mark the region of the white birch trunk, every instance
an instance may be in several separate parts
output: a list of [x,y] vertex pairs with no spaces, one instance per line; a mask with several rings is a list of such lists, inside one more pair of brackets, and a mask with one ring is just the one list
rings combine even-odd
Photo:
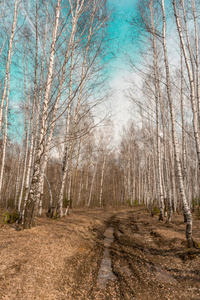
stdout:
[[151,0],[151,8],[150,6],[151,14],[151,23],[153,39],[153,43],[154,63],[154,70],[155,90],[156,109],[156,113],[157,139],[157,163],[158,171],[157,169],[158,174],[158,178],[159,194],[159,209],[160,211],[159,220],[163,221],[164,213],[164,206],[163,187],[162,183],[161,164],[161,158],[160,133],[159,114],[159,88],[158,86],[159,82],[158,73],[157,75],[158,66],[156,49],[155,30],[154,25],[153,4]]
[[21,168],[23,155],[23,151],[24,139],[25,131],[24,131],[21,144],[20,149],[18,161],[17,176],[16,184],[15,193],[15,208],[17,208],[17,202],[19,194],[20,183],[21,179]]
[[199,126],[200,124],[200,90],[199,69],[199,38],[198,33],[197,20],[195,4],[195,0],[192,0],[192,6],[194,22],[195,30],[195,39],[196,61],[196,85],[197,103],[198,110],[199,122]]
[[[73,133],[76,127],[79,110],[82,95],[82,91],[84,82],[85,74],[84,75],[85,70],[85,66],[89,48],[92,31],[91,30],[93,22],[92,18],[90,25],[89,34],[87,40],[88,40],[85,53],[82,67],[82,71],[81,78],[79,94],[76,107],[73,123],[73,129],[72,131]],[[65,164],[63,172],[61,187],[61,188],[58,200],[58,205],[57,210],[60,217],[64,216],[63,215],[63,199],[64,187],[67,175],[67,171],[68,163],[70,163],[66,161],[67,159],[67,148],[65,149],[64,158]],[[70,81],[69,100],[71,104],[72,90],[72,86],[73,80],[72,82],[73,74],[73,51],[72,49],[71,74]],[[71,190],[71,183],[72,177],[71,170],[70,168],[69,175],[68,196],[68,200],[70,200]],[[73,138],[71,138],[69,149],[69,152],[72,152],[73,146]],[[66,140],[68,138],[69,124],[67,124]],[[76,28],[77,22],[74,25],[74,35],[75,35]],[[77,21],[78,15],[78,10],[76,10],[76,15],[75,17]],[[68,119],[69,121],[67,122],[70,122],[70,115]],[[77,4],[77,9],[78,7],[78,2]],[[70,109],[68,111],[70,114]],[[74,40],[74,36],[73,37]]]
[[10,83],[10,68],[9,70],[8,81],[8,85],[7,96],[6,105],[4,115],[4,126],[3,143],[3,147],[2,162],[0,176],[0,199],[1,201],[2,190],[3,178],[5,166],[6,149],[7,147],[7,126],[8,124],[7,119],[8,107],[9,101]]
[[80,180],[79,189],[78,198],[77,205],[78,207],[81,202],[81,195],[82,187],[83,183],[82,185],[83,181],[83,178],[82,173],[81,171],[81,176]]
[[55,48],[57,36],[57,32],[59,24],[60,11],[61,1],[63,0],[58,0],[57,3],[55,15],[55,22],[53,30],[53,34],[50,54],[49,61],[49,65],[45,91],[43,105],[43,113],[41,123],[39,142],[38,150],[37,151],[36,160],[34,164],[34,171],[27,202],[25,208],[24,216],[23,225],[25,229],[30,228],[35,224],[35,218],[37,207],[39,195],[38,194],[37,188],[39,180],[40,172],[41,160],[44,153],[44,146],[45,138],[47,130],[47,116],[49,99],[51,88],[53,77],[54,62],[55,54]]
[[25,182],[27,165],[28,154],[29,138],[29,124],[28,127],[26,135],[26,144],[25,155],[24,166],[22,179],[21,188],[18,204],[18,210],[20,213],[21,209],[21,205],[23,197],[24,191]]
[[182,178],[180,159],[178,148],[176,133],[175,122],[175,117],[173,101],[171,91],[171,86],[169,70],[168,59],[167,55],[166,38],[165,36],[166,32],[166,26],[164,0],[162,0],[163,23],[163,48],[164,52],[165,66],[167,85],[167,91],[170,109],[171,118],[172,134],[172,138],[173,142],[175,159],[176,163],[178,179],[179,187],[182,201],[187,218],[186,236],[188,244],[189,247],[193,247],[192,230],[192,215],[189,208],[186,198],[184,187],[183,176]]
[[102,206],[102,200],[103,186],[104,175],[105,169],[106,158],[106,154],[105,153],[103,160],[103,162],[101,174],[100,191],[99,201],[99,205]]
[[[64,149],[63,164],[63,169],[62,176],[61,187],[58,199],[57,210],[59,217],[62,217],[63,215],[63,200],[65,181],[66,183],[67,172],[69,160],[68,149],[68,143],[69,133],[71,114],[72,94],[73,75],[74,67],[74,63],[73,59],[74,55],[74,50],[72,47],[71,60],[71,67],[70,76],[69,95],[69,102],[67,118],[66,124],[65,143]],[[74,30],[74,37],[75,35],[75,28]],[[73,36],[73,40],[74,42],[74,38]],[[68,197],[68,201],[70,200]]]
[[[173,3],[176,21],[177,27],[184,56],[187,69],[188,76],[190,84],[190,96],[192,109],[193,115],[193,127],[197,154],[199,165],[199,170],[200,168],[200,144],[198,126],[198,116],[196,103],[195,96],[195,90],[193,73],[190,66],[186,47],[185,42],[183,36],[181,24],[180,19],[178,15],[176,6],[176,2],[177,1],[173,0]],[[190,55],[191,57],[192,55],[190,43],[188,38],[188,46]],[[182,0],[182,6],[184,10],[184,1]],[[186,19],[185,21],[185,22],[187,26]],[[188,37],[188,33],[187,36]]]
[[98,162],[98,157],[96,160],[96,163],[94,167],[94,171],[91,185],[90,190],[89,198],[88,201],[87,206],[89,207],[91,203],[92,195],[92,194],[94,183],[95,178],[97,170]]
[[18,10],[19,6],[18,4],[18,0],[15,0],[14,18],[13,21],[11,33],[9,45],[7,59],[6,65],[6,69],[3,93],[2,96],[0,108],[0,131],[1,133],[2,124],[3,112],[4,102],[6,98],[7,88],[9,75],[9,71],[11,66],[12,57],[12,53],[13,43],[15,32],[17,21]]
[[[76,16],[73,21],[72,30],[69,43],[67,53],[66,51],[65,59],[62,70],[62,75],[59,86],[58,90],[58,94],[54,105],[54,110],[50,131],[47,142],[45,151],[43,164],[42,168],[43,172],[42,171],[40,177],[39,182],[40,182],[39,186],[40,188],[38,194],[40,199],[40,195],[42,192],[42,182],[44,181],[44,177],[43,177],[46,167],[48,160],[50,148],[50,146],[52,139],[54,130],[56,123],[58,105],[61,97],[61,92],[62,88],[65,78],[65,71],[67,63],[69,59],[70,53],[70,51],[72,51],[71,56],[72,56],[71,69],[71,79],[73,75],[73,54],[74,48],[73,50],[74,44],[74,40],[76,31],[77,21],[78,21],[77,16]],[[60,195],[59,194],[58,205],[58,210],[59,216],[63,216],[63,207],[62,203],[63,199],[63,195]],[[72,101],[73,99],[72,95],[69,97],[68,108],[68,114],[70,114],[71,106]],[[62,180],[62,184],[61,189],[64,189],[63,183],[63,181],[65,185],[65,180],[66,179]],[[66,139],[68,138],[68,134],[66,134]],[[62,193],[63,194],[63,190],[59,193],[61,194]],[[72,86],[72,83],[70,83],[70,86]],[[78,1],[77,4],[78,6]],[[80,8],[81,10],[81,5]],[[79,14],[79,9],[78,12]],[[69,126],[68,129],[69,131]],[[62,196],[62,201],[61,199]],[[72,93],[72,89],[71,92]]]
[[[31,171],[33,166],[34,154],[36,153],[37,141],[37,137],[39,122],[39,112],[40,104],[41,100],[42,86],[40,86],[40,99],[37,103],[37,84],[38,64],[38,13],[37,0],[36,1],[36,30],[35,28],[36,34],[36,44],[35,65],[35,69],[34,90],[34,96],[33,105],[32,109],[30,126],[31,130],[31,134],[30,149],[29,158],[26,177],[25,190],[24,204],[25,206],[28,198],[28,196],[29,188],[31,176]],[[44,57],[43,58],[41,72],[41,77],[43,74],[43,67],[45,54],[43,50]],[[45,45],[46,37],[46,32],[45,30],[44,45]],[[36,115],[36,123],[34,127],[34,119]],[[37,104],[37,110],[36,109],[36,102]],[[45,46],[44,47],[45,50]]]

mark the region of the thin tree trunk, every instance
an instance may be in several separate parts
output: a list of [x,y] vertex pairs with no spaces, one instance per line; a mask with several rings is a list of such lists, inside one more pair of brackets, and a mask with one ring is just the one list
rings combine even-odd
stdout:
[[79,185],[79,189],[78,198],[77,205],[78,207],[81,202],[81,196],[82,186],[83,178],[82,173],[81,171],[81,176]]
[[[39,98],[37,110],[36,111],[37,93],[37,83],[38,63],[38,11],[37,0],[36,1],[36,24],[35,28],[36,34],[36,43],[35,64],[35,69],[34,90],[34,96],[33,105],[32,109],[30,126],[31,128],[31,134],[30,149],[28,165],[26,178],[25,189],[24,205],[25,207],[27,201],[30,182],[32,166],[33,166],[34,155],[36,151],[37,143],[37,137],[39,122],[39,110],[41,99],[42,87],[40,82],[40,96]],[[41,71],[41,77],[43,74],[43,69],[45,53],[42,54],[44,54]],[[34,126],[34,118],[36,114],[36,126]],[[46,36],[46,30],[45,33],[44,44],[45,46]],[[22,214],[24,213],[23,211]]]
[[8,82],[7,97],[5,110],[4,115],[4,126],[3,143],[3,147],[2,162],[0,176],[0,202],[1,200],[2,190],[3,178],[5,166],[6,149],[7,147],[7,129],[8,121],[7,123],[8,106],[9,102],[10,84],[10,70],[9,68]]
[[18,161],[17,174],[16,186],[15,191],[15,208],[17,208],[17,204],[18,200],[19,192],[21,177],[21,172],[22,174],[21,169],[22,163],[23,153],[23,149],[24,141],[25,129],[23,135],[22,139],[21,146],[20,148]]
[[68,151],[68,146],[69,132],[71,115],[71,111],[72,93],[73,76],[74,66],[73,57],[74,53],[74,49],[72,49],[71,58],[71,69],[70,76],[69,95],[69,104],[67,118],[66,124],[65,143],[64,149],[63,164],[63,170],[62,174],[61,187],[58,200],[57,209],[57,213],[59,214],[59,218],[63,216],[63,198],[65,182],[66,182],[67,172],[69,160]]
[[[192,109],[193,117],[193,127],[197,154],[199,165],[199,170],[200,168],[200,144],[198,126],[198,117],[196,104],[195,95],[195,90],[193,73],[190,66],[187,52],[186,47],[183,36],[182,29],[179,16],[178,15],[176,5],[176,0],[173,0],[174,11],[176,20],[177,27],[184,56],[187,69],[188,76],[190,84],[190,96]],[[188,48],[190,56],[192,57],[192,52],[189,40],[189,37],[188,40]],[[184,9],[184,1],[182,0],[182,3],[183,11]],[[185,22],[187,26],[186,18]],[[186,30],[187,36],[188,38],[188,34]],[[184,11],[184,15],[185,15],[185,11]]]
[[49,201],[49,206],[48,213],[51,213],[52,212],[53,202],[53,198],[50,184],[48,179],[45,173],[44,176],[44,177],[46,181],[49,193],[49,198],[50,196]]
[[[165,66],[167,85],[167,91],[170,109],[171,119],[172,133],[172,137],[174,149],[175,159],[176,162],[178,179],[180,192],[182,201],[184,208],[184,210],[187,216],[186,236],[188,244],[189,247],[193,247],[194,243],[193,244],[192,231],[192,215],[189,208],[186,198],[184,187],[183,177],[182,177],[180,160],[177,141],[175,123],[175,117],[173,101],[171,91],[171,87],[169,69],[167,53],[166,40],[165,33],[166,35],[166,26],[165,13],[164,0],[162,0],[163,23],[163,44],[164,54]],[[175,7],[175,2],[173,2],[174,4],[174,9]]]
[[199,122],[199,126],[200,124],[200,88],[199,71],[199,40],[197,24],[197,20],[195,4],[195,0],[192,0],[192,6],[193,14],[195,29],[195,39],[196,61],[196,85],[197,103],[198,110]]
[[106,158],[106,154],[105,154],[103,159],[103,163],[101,172],[101,176],[100,189],[99,204],[101,207],[102,205],[102,200],[103,186],[104,175],[105,169]]
[[6,98],[7,88],[9,75],[9,71],[11,66],[12,58],[12,54],[13,42],[16,28],[17,22],[18,10],[19,6],[18,4],[18,0],[15,0],[15,5],[13,22],[12,27],[10,39],[8,51],[6,66],[6,71],[4,81],[4,87],[1,101],[0,110],[0,131],[1,133],[2,124],[3,112],[4,102]]
[[90,190],[89,198],[88,201],[87,206],[89,207],[91,203],[92,195],[92,194],[94,183],[95,178],[97,170],[98,162],[98,157],[96,160],[96,163],[94,167],[94,171],[91,185]]
[[44,146],[45,138],[47,130],[47,118],[49,98],[50,94],[53,77],[53,73],[55,53],[55,48],[57,36],[57,32],[59,24],[60,11],[61,1],[63,0],[58,0],[57,3],[55,15],[55,22],[53,30],[53,34],[50,54],[49,61],[48,76],[47,74],[46,88],[44,96],[43,108],[43,112],[40,131],[39,144],[35,162],[34,165],[34,171],[27,202],[25,207],[23,225],[24,229],[28,229],[35,225],[35,218],[37,209],[38,199],[40,195],[37,190],[39,180],[40,172],[41,160],[44,153]]
[[161,158],[160,147],[161,149],[160,142],[160,133],[159,114],[159,93],[158,89],[159,89],[158,85],[159,80],[157,72],[158,68],[157,58],[156,47],[155,32],[154,23],[153,8],[152,6],[153,4],[151,0],[151,22],[153,39],[153,43],[154,61],[154,70],[155,90],[156,110],[156,114],[157,134],[157,156],[158,176],[158,183],[160,196],[159,199],[159,209],[160,211],[159,220],[163,221],[164,213],[164,205],[163,188],[162,184],[161,165]]

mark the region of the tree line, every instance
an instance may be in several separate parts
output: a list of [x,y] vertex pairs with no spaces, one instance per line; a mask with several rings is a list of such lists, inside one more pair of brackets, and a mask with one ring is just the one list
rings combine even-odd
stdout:
[[[0,197],[1,207],[16,207],[24,228],[30,228],[35,225],[36,216],[45,209],[50,217],[61,217],[67,214],[70,207],[87,207],[109,205],[140,205],[145,204],[153,215],[157,206],[159,210],[159,219],[163,222],[165,215],[170,223],[174,212],[183,210],[186,223],[186,235],[189,247],[194,247],[192,232],[192,210],[197,203],[199,207],[199,182],[200,150],[199,133],[200,125],[199,40],[199,3],[194,0],[174,0],[169,2],[162,0],[143,0],[138,3],[137,12],[129,22],[133,32],[133,43],[137,40],[140,60],[136,62],[131,56],[126,55],[126,61],[132,71],[133,76],[130,88],[125,93],[132,103],[133,117],[122,130],[120,143],[114,145],[114,128],[111,120],[103,120],[97,128],[93,110],[103,101],[107,101],[110,97],[105,70],[110,58],[109,47],[109,28],[110,12],[106,0],[61,0],[45,2],[41,0],[31,1],[31,7],[26,1],[14,0],[12,4],[2,1],[0,21],[2,25],[0,55],[2,65],[1,72],[1,96],[0,119],[1,141]],[[18,128],[21,138],[17,141],[8,137],[13,128],[13,124],[17,124],[17,116],[23,126]],[[16,115],[13,107],[9,109],[9,104],[14,98],[21,110]],[[10,114],[15,116],[11,125]]]
[[[7,3],[1,0],[1,24],[3,29],[1,35],[1,60],[3,67],[1,71],[1,105],[0,110],[1,148],[2,154],[0,180],[1,203],[7,207],[11,198],[20,215],[24,228],[31,228],[35,223],[36,214],[42,209],[44,184],[45,181],[50,192],[49,213],[52,214],[52,207],[56,206],[56,215],[63,216],[63,197],[70,199],[73,192],[71,185],[74,164],[76,160],[76,177],[81,147],[85,137],[94,126],[94,119],[92,115],[92,110],[107,97],[107,90],[105,82],[104,69],[109,59],[107,29],[109,14],[106,1],[85,0],[53,1],[48,2],[37,0],[29,2],[18,0]],[[18,141],[14,140],[8,141],[8,110],[10,97],[20,108],[20,112],[14,116],[14,123],[19,124],[16,119],[20,117],[22,125],[19,129],[21,137]],[[59,187],[57,187],[57,194],[56,205],[53,203],[50,185],[47,175],[49,165],[56,169],[57,165],[55,156],[59,160],[61,171],[59,175]],[[69,180],[69,186],[66,190],[66,179],[67,175]],[[51,163],[54,156],[55,163]],[[12,123],[9,130],[13,129]]]
[[165,207],[168,206],[168,222],[171,222],[172,214],[182,207],[186,224],[186,238],[190,247],[194,246],[192,234],[192,211],[195,205],[199,205],[199,157],[200,146],[199,135],[200,129],[199,58],[199,11],[200,7],[198,1],[192,0],[182,0],[164,1],[148,0],[139,2],[136,15],[131,19],[130,24],[136,30],[138,39],[142,46],[140,54],[142,60],[140,65],[136,64],[129,56],[128,60],[134,73],[138,78],[132,80],[132,86],[127,94],[140,114],[141,124],[140,129],[143,133],[142,141],[144,150],[143,157],[143,165],[140,172],[144,186],[143,192],[145,201],[153,215],[152,207],[154,199],[158,200],[160,215],[158,220],[163,220]]

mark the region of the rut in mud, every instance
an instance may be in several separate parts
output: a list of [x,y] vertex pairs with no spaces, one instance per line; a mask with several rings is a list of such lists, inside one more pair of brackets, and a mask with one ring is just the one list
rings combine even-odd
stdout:
[[97,282],[97,286],[101,289],[105,289],[108,281],[112,281],[116,280],[116,276],[114,274],[112,270],[110,252],[109,254],[109,249],[114,239],[113,233],[114,233],[113,227],[108,227],[110,228],[107,228],[104,234],[105,238],[104,239],[104,245],[105,249],[104,251],[102,260],[100,268],[98,273]]
[[[85,272],[75,289],[80,291],[70,299],[135,299],[139,300],[158,299],[200,299],[200,271],[198,265],[200,261],[200,253],[199,249],[189,250],[186,246],[184,236],[176,231],[173,225],[168,225],[154,220],[154,228],[150,223],[152,219],[146,213],[146,218],[144,218],[144,211],[138,209],[135,211],[119,213],[111,217],[106,224],[107,228],[102,237],[102,232],[99,231],[99,236],[97,240],[97,248],[92,250],[92,256],[89,252],[82,261],[81,268],[86,267]],[[159,231],[155,226],[159,223]],[[93,267],[93,274],[90,273]]]
[[[30,231],[16,231],[11,227],[2,225],[0,249],[0,299],[33,300],[91,300],[95,299],[120,300],[132,299],[141,300],[174,299],[189,300],[200,300],[200,249],[188,249],[185,236],[185,226],[182,215],[174,216],[171,224],[158,221],[158,216],[152,218],[144,208],[120,208],[120,210],[97,209],[93,210],[74,210],[67,218],[60,220],[51,220],[47,218],[38,219],[38,226]],[[200,220],[194,217],[193,235],[196,243],[200,245]]]

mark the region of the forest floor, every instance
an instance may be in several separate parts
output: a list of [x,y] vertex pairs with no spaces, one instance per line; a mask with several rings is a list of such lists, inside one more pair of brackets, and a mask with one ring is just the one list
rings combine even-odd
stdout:
[[[182,215],[175,214],[171,224],[158,221],[158,215],[152,218],[143,207],[123,208],[117,209],[73,210],[70,215],[61,220],[50,220],[45,215],[37,220],[37,227],[30,230],[24,230],[16,231],[13,225],[0,224],[0,300],[10,299],[29,300],[37,299],[48,300],[109,299],[135,299],[139,300],[168,299],[195,300],[200,299],[200,249],[188,249],[185,237],[185,226]],[[196,243],[200,245],[200,220],[194,215],[193,237]]]

